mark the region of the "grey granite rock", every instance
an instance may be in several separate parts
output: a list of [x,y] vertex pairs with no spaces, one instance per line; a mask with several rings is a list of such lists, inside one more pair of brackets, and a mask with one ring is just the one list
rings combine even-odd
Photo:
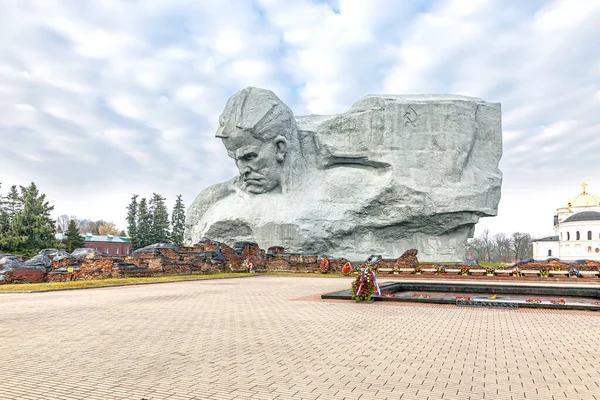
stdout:
[[134,254],[152,252],[157,252],[162,248],[168,248],[178,252],[180,251],[178,247],[171,243],[154,243],[156,244],[149,245],[145,247],[137,249],[133,252],[131,253]]
[[20,260],[17,256],[11,255],[3,255],[0,259],[0,270],[8,271],[17,268],[23,267],[24,264],[22,260]]
[[46,270],[50,268],[52,264],[52,260],[48,257],[45,255],[41,255],[39,254],[23,263],[26,268],[33,268],[46,269]]
[[74,250],[71,254],[75,259],[82,260],[95,255],[105,255],[105,253],[100,252],[91,248],[79,248]]
[[419,249],[419,259],[425,261],[459,261],[464,259],[466,239],[471,236],[480,217],[496,215],[502,179],[498,166],[502,153],[501,113],[499,104],[488,103],[478,98],[450,95],[369,95],[358,101],[346,112],[338,115],[289,118],[291,112],[272,92],[262,89],[248,88],[236,94],[228,101],[217,132],[239,170],[239,175],[224,183],[203,190],[190,207],[186,217],[186,244],[192,244],[205,237],[231,244],[240,241],[255,241],[263,248],[281,244],[287,251],[340,256],[362,261],[369,253],[394,258],[411,248]]

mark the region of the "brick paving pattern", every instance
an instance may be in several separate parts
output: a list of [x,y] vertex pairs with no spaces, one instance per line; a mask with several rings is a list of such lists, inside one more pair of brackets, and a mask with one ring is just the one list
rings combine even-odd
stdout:
[[600,313],[584,311],[480,309],[410,303],[365,304],[346,301],[320,301],[316,294],[348,288],[351,279],[260,276],[249,278],[175,283],[46,293],[0,295],[0,399],[179,400],[212,399],[600,399]]

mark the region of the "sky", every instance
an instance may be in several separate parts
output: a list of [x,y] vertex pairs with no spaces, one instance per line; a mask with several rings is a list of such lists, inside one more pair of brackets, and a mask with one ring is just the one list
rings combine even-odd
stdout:
[[155,192],[165,196],[170,209],[179,193],[187,206],[203,188],[229,179],[238,172],[215,134],[219,115],[230,95],[249,85],[273,90],[297,115],[341,113],[366,94],[450,93],[479,97],[502,105],[503,132],[502,195],[497,217],[481,219],[475,234],[487,228],[493,233],[530,232],[535,238],[552,234],[552,215],[567,198],[581,192],[581,182],[588,182],[588,192],[600,194],[600,38],[600,0],[571,1],[503,0],[442,1],[350,0],[329,1],[307,0],[94,0],[0,0],[0,192],[6,193],[11,184],[26,185],[34,181],[55,207],[54,216],[66,214],[89,219],[105,219],[125,228],[126,207],[134,193],[147,198]]

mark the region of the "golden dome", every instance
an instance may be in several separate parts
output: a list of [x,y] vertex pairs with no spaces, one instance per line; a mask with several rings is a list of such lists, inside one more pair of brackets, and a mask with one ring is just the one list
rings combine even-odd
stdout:
[[561,208],[582,207],[592,207],[600,205],[600,196],[592,194],[587,192],[587,183],[584,182],[582,185],[583,189],[582,193],[576,195],[570,198],[562,204]]

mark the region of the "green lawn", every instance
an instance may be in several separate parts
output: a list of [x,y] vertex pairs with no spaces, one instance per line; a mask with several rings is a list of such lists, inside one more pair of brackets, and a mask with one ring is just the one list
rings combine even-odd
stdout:
[[278,276],[298,276],[338,278],[344,276],[340,273],[329,274],[313,273],[275,272],[269,272],[265,273],[254,274],[246,273],[221,273],[202,275],[172,275],[152,277],[110,278],[106,279],[43,283],[15,284],[10,284],[0,285],[0,293],[12,292],[13,293],[39,291],[49,291],[71,289],[80,289],[101,287],[127,285],[132,285],[186,281],[246,277],[261,275]]
[[198,275],[174,275],[151,277],[142,277],[114,278],[95,280],[86,280],[63,282],[35,283],[25,284],[10,284],[0,285],[0,293],[7,292],[53,291],[54,290],[77,289],[112,286],[125,285],[131,285],[185,281],[189,281],[211,279],[216,279],[253,276],[253,274],[245,273],[216,273],[218,274]]
[[[478,264],[483,267],[505,266],[513,265],[511,264],[507,264],[495,262],[485,262],[479,261]],[[446,265],[461,264],[464,262],[441,262],[437,263],[431,262],[419,262],[419,264],[435,264]]]

